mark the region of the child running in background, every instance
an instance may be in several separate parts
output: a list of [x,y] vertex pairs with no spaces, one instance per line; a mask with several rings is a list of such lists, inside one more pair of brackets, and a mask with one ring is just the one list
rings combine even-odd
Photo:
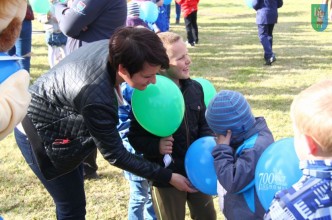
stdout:
[[[203,88],[197,81],[190,79],[189,68],[191,61],[189,57],[185,42],[178,34],[170,32],[164,32],[158,34],[163,43],[170,61],[168,69],[160,72],[160,74],[170,78],[180,89],[184,97],[185,107],[185,111],[184,118],[180,126],[171,137],[159,137],[152,134],[145,130],[138,122],[135,118],[133,119],[128,136],[130,142],[136,151],[142,152],[145,158],[152,162],[157,163],[172,170],[172,172],[187,176],[184,165],[185,155],[190,145],[199,138],[214,135],[205,120],[205,109]],[[169,220],[185,220],[186,204],[187,202],[190,212],[191,219],[208,220],[216,220],[216,214],[212,197],[201,192],[188,193],[177,189],[168,184],[164,184],[158,181],[153,181],[152,196],[154,209],[158,219]],[[169,163],[164,163],[164,159],[165,155],[171,155],[172,159]]]
[[176,0],[176,2],[180,5],[182,13],[184,17],[185,25],[187,36],[187,45],[192,47],[198,44],[199,40],[198,31],[197,18],[198,6],[199,0]]
[[[128,207],[128,220],[156,220],[156,219],[153,207],[150,188],[149,181],[144,178],[131,173],[127,171],[124,171],[125,178],[129,181],[130,191],[130,195]],[[123,97],[123,105],[119,105],[119,121],[118,130],[124,146],[130,153],[137,154],[133,148],[129,143],[127,136],[129,131],[130,123],[129,115],[132,114],[131,107],[131,99],[133,91],[133,88],[126,83],[121,84],[121,89]]]
[[331,133],[332,123],[332,107],[331,103],[332,97],[332,80],[323,80],[302,91],[299,95],[295,97],[291,106],[290,113],[293,124],[294,134],[294,144],[296,152],[300,160],[300,168],[303,173],[302,178],[290,188],[276,193],[275,197],[265,217],[266,220],[293,219],[299,220],[310,219],[332,219],[332,137]]
[[61,31],[57,20],[55,16],[54,5],[60,1],[58,0],[50,0],[51,5],[48,14],[44,15],[39,15],[41,16],[37,19],[42,23],[44,23],[44,28],[46,33],[45,35],[45,39],[48,46],[48,59],[50,67],[51,68],[59,62],[65,57],[66,53],[65,45],[66,47],[67,38]]
[[[227,220],[240,220],[238,219],[252,220],[263,219],[265,212],[260,202],[254,189],[254,178],[256,165],[262,153],[268,146],[274,142],[274,138],[263,117],[255,117],[252,113],[250,105],[242,94],[238,92],[229,90],[222,90],[213,97],[208,106],[206,114],[206,120],[210,127],[216,135],[216,140],[217,144],[212,151],[212,155],[214,158],[214,165],[218,181],[218,192],[220,208]],[[252,204],[246,200],[250,197]]]

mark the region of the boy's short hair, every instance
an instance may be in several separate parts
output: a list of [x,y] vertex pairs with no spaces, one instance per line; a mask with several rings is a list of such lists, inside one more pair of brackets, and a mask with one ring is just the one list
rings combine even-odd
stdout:
[[170,55],[168,49],[168,47],[172,45],[180,40],[182,40],[182,38],[179,34],[172,32],[160,32],[159,34],[158,32],[158,37],[160,38],[163,43],[163,44],[166,49],[167,54]]
[[332,153],[332,131],[331,133],[332,125],[332,80],[323,80],[313,85],[299,93],[294,99],[291,105],[290,113],[294,125],[298,131],[302,134],[309,136],[319,145],[323,152]]
[[169,59],[167,55],[166,50],[158,36],[153,32],[145,28],[128,27],[124,27],[117,30],[112,36],[110,40],[109,47],[109,61],[111,66],[114,70],[118,70],[119,63],[122,64],[127,70],[131,76],[138,72],[142,70],[145,62],[156,66],[160,65],[162,69],[167,69],[169,66]]
[[214,97],[210,102],[207,108],[206,115],[206,120],[208,124],[212,131],[216,134],[222,134],[226,136],[227,130],[231,130],[233,135],[237,135],[242,134],[246,132],[254,126],[256,120],[252,113],[250,105],[242,94],[236,91],[226,90],[222,90],[214,96]]
[[160,32],[159,34],[158,32],[158,37],[160,38],[164,45],[164,46],[168,46],[173,44],[179,40],[183,38],[178,34],[173,32]]

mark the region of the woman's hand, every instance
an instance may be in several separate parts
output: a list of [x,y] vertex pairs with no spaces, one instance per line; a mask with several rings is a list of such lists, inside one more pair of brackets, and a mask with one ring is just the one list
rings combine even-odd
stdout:
[[183,176],[179,174],[175,173],[173,173],[171,179],[169,183],[179,190],[181,191],[185,191],[191,193],[197,192],[198,191],[194,188],[192,186],[189,180]]

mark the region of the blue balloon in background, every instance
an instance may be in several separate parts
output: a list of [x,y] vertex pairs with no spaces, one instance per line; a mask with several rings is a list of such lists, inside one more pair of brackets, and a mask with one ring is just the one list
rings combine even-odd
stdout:
[[281,190],[290,188],[291,186],[299,180],[302,175],[302,172],[299,167],[299,160],[294,147],[294,138],[285,138],[271,144],[262,154],[257,164],[255,172],[255,186],[258,197],[263,207],[267,211],[274,197],[275,193]]
[[253,0],[245,0],[246,4],[249,8],[253,8],[252,1]]
[[[10,76],[14,73],[21,69],[21,68],[17,60],[0,60],[0,83],[1,83],[7,79]],[[6,56],[10,57],[9,55],[2,53],[1,52],[0,56]]]
[[213,149],[216,145],[215,138],[211,136],[207,136],[198,139],[191,144],[186,154],[185,159],[185,168],[188,178],[195,188],[204,193],[210,195],[217,195],[217,178],[214,166],[214,159],[211,153]]
[[142,2],[140,6],[140,15],[139,17],[143,20],[147,22],[152,23],[156,22],[157,19],[159,14],[158,6],[154,3],[150,1],[144,1],[146,2]]
[[171,4],[172,0],[164,0],[163,4],[166,5],[167,5]]

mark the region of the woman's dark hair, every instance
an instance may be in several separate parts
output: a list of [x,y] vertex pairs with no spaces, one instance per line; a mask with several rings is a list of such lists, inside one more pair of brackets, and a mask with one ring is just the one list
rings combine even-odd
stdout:
[[127,70],[131,76],[136,73],[142,70],[145,61],[151,65],[160,65],[162,69],[167,69],[169,66],[169,60],[165,49],[162,42],[157,35],[153,32],[145,28],[125,27],[117,30],[112,36],[110,40],[109,49],[109,62],[113,69],[117,70],[119,65],[122,64]]

